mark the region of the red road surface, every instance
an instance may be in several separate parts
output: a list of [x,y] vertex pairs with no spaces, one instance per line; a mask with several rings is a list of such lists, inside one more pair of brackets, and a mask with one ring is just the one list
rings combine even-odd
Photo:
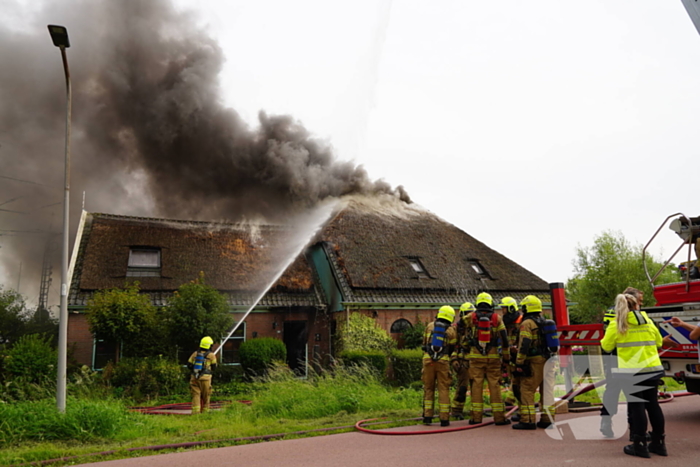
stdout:
[[[292,440],[273,441],[254,444],[167,454],[89,464],[104,467],[122,467],[147,466],[151,467],[236,466],[292,466],[307,467],[382,466],[421,467],[451,465],[537,467],[562,466],[587,467],[604,467],[653,465],[693,467],[700,465],[700,396],[695,395],[678,398],[662,405],[666,420],[667,445],[670,456],[665,458],[653,455],[650,460],[625,455],[622,451],[627,442],[628,432],[619,431],[620,439],[608,440],[598,434],[599,420],[598,412],[558,415],[557,423],[568,422],[558,430],[517,431],[508,426],[488,426],[464,431],[440,434],[399,436],[385,436],[355,432]],[[625,430],[625,409],[623,405],[613,424]],[[423,430],[422,425],[399,430]],[[467,425],[465,422],[452,422],[452,427]]]

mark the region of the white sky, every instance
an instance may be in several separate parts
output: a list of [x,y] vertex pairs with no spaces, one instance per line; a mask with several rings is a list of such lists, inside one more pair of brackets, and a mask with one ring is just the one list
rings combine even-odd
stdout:
[[[590,246],[595,236],[606,230],[621,231],[633,244],[645,244],[668,215],[678,212],[698,216],[698,111],[700,107],[700,37],[680,0],[496,1],[386,1],[270,0],[212,1],[178,0],[178,4],[198,10],[200,18],[223,48],[228,61],[221,77],[227,103],[253,125],[259,110],[293,115],[318,137],[329,140],[341,158],[364,165],[372,178],[383,178],[393,185],[403,184],[415,201],[550,282],[563,282],[572,276],[576,246]],[[678,237],[664,228],[651,253],[668,255],[678,244]]]

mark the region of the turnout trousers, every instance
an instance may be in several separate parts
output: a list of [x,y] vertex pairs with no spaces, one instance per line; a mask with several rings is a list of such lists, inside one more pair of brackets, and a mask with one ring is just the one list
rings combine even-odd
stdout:
[[484,405],[483,402],[483,393],[484,379],[487,380],[490,393],[490,400],[495,422],[501,422],[505,420],[505,405],[503,402],[500,385],[501,371],[501,363],[500,358],[475,358],[470,360],[470,365],[469,372],[471,383],[471,421],[478,423],[482,422]]
[[423,417],[434,417],[434,401],[436,387],[438,392],[439,414],[440,420],[449,420],[450,404],[450,390],[451,378],[449,360],[440,360],[434,361],[430,359],[423,359],[422,377],[424,388]]
[[192,398],[192,414],[196,414],[202,412],[208,412],[210,407],[211,383],[211,375],[209,378],[203,377],[197,380],[195,377],[191,377],[190,382],[190,387]]

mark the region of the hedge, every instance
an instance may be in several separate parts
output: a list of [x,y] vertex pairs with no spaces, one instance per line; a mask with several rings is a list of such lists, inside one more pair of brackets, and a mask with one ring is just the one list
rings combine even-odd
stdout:
[[347,366],[361,365],[363,364],[377,371],[378,374],[383,377],[386,373],[387,361],[385,353],[377,350],[371,351],[361,351],[358,350],[354,351],[344,351],[339,356],[342,362]]
[[263,376],[267,371],[271,364],[276,361],[286,362],[287,356],[286,346],[282,341],[274,338],[265,337],[244,341],[240,347],[240,357],[241,365],[245,373],[252,376]]
[[405,349],[401,350],[394,350],[391,355],[394,379],[399,386],[407,387],[417,381],[421,381],[422,369],[422,361],[423,351],[419,349]]

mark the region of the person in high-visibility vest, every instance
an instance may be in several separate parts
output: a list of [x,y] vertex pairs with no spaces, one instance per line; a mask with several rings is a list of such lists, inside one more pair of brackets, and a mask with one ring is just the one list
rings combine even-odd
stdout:
[[451,405],[451,417],[457,420],[463,420],[464,416],[463,412],[467,394],[469,387],[469,361],[467,357],[469,352],[469,343],[466,337],[466,325],[465,318],[467,314],[475,310],[474,304],[466,302],[461,305],[459,314],[460,318],[456,326],[457,336],[457,344],[450,360],[452,368],[456,376],[457,382],[457,389]]
[[192,397],[192,414],[197,414],[201,412],[208,412],[210,408],[210,397],[212,390],[211,384],[212,378],[212,373],[216,367],[217,362],[215,354],[211,352],[211,348],[213,341],[212,337],[207,336],[201,339],[199,349],[191,355],[188,361],[188,367],[192,372],[190,380],[190,389]]
[[[607,352],[617,349],[618,368],[613,368],[614,378],[620,378],[628,404],[628,414],[633,443],[623,448],[625,454],[646,458],[650,458],[650,452],[663,456],[668,456],[665,441],[665,419],[658,401],[658,383],[665,373],[657,350],[662,347],[663,340],[657,327],[640,309],[638,300],[633,294],[619,294],[615,301],[616,319],[611,321],[601,342],[602,349]],[[652,427],[650,443],[647,447],[647,415]]]
[[423,341],[422,380],[424,385],[423,424],[431,424],[434,416],[434,402],[436,386],[438,391],[439,417],[441,426],[449,426],[451,374],[450,369],[450,357],[457,342],[457,334],[455,328],[451,325],[455,318],[455,311],[450,305],[440,307],[435,321],[428,324],[425,330]]
[[500,342],[508,343],[508,337],[501,316],[494,312],[492,295],[484,292],[479,294],[476,299],[476,310],[466,315],[467,335],[471,337],[470,348],[468,356],[469,362],[469,378],[471,382],[471,415],[469,423],[474,424],[482,423],[483,413],[483,393],[484,379],[488,383],[491,404],[495,425],[507,425],[511,423],[505,416],[505,405],[502,397],[500,384],[501,374],[501,360],[509,361],[509,353],[507,348],[500,354],[501,349]]

